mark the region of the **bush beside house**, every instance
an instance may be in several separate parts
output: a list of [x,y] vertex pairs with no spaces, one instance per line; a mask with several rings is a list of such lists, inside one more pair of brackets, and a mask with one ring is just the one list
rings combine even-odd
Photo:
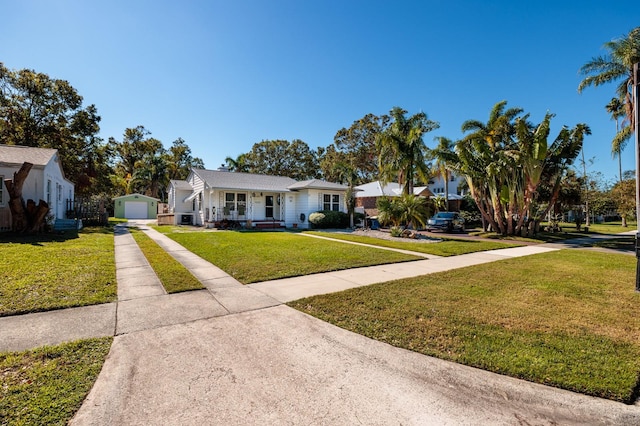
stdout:
[[349,217],[346,213],[337,211],[319,211],[313,213],[309,215],[309,221],[314,229],[344,228],[346,228],[349,226]]

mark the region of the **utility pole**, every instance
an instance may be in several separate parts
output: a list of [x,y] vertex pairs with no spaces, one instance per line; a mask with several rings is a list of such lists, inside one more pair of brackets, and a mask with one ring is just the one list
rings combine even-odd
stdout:
[[583,175],[585,186],[585,194],[584,198],[585,204],[585,216],[586,214],[585,226],[587,229],[590,225],[590,221],[589,198],[589,181],[587,176],[586,165],[584,154],[584,145],[582,148],[582,155]]
[[639,63],[635,63],[633,67],[633,85],[632,89],[634,113],[635,152],[636,156],[636,218],[637,222],[636,245],[635,243],[636,251],[637,264],[636,277],[636,283],[635,288],[636,292],[640,292],[640,147],[639,124],[640,114],[639,109],[640,87],[640,70]]

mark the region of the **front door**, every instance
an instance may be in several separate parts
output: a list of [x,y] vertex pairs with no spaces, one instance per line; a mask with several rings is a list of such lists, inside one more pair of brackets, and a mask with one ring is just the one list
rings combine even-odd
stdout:
[[265,217],[268,218],[274,218],[274,196],[272,195],[266,195],[265,198]]

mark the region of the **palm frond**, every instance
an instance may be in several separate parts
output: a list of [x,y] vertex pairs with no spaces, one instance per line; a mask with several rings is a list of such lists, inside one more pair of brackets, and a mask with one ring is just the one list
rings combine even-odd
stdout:
[[632,126],[625,126],[617,133],[612,141],[612,155],[614,158],[622,152],[625,149],[626,145],[633,135],[634,133]]

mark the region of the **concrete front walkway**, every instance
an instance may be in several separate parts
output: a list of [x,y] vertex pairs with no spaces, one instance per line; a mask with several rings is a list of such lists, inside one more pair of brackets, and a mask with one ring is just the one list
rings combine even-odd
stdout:
[[140,225],[145,232],[186,267],[206,286],[205,290],[167,295],[131,236],[124,227],[118,227],[115,238],[118,291],[118,303],[0,319],[0,350],[16,350],[86,337],[115,335],[113,345],[96,383],[72,423],[78,425],[182,424],[499,424],[640,424],[640,408],[551,388],[432,358],[384,344],[335,327],[281,304],[297,298],[401,278],[554,250],[553,246],[531,246],[326,273],[243,286],[227,274],[156,231]]

